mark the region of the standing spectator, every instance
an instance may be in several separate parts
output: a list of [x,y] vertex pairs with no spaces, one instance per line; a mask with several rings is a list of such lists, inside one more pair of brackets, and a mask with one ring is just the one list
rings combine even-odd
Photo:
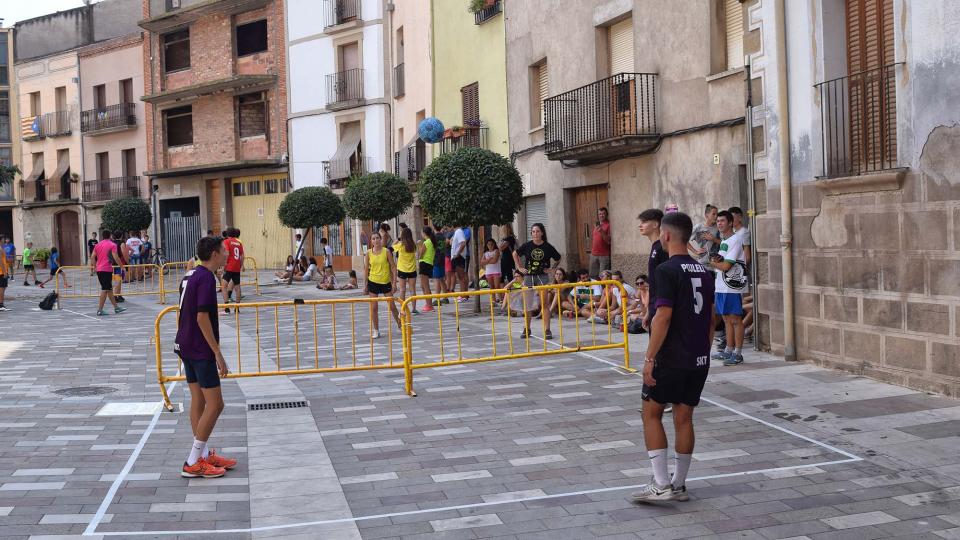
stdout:
[[[430,286],[430,280],[434,273],[434,264],[436,257],[435,237],[430,226],[424,226],[422,230],[422,237],[418,245],[418,271],[421,288],[424,294],[428,295],[432,294]],[[423,312],[429,312],[433,310],[429,300],[424,302]],[[412,307],[416,310],[416,304]]]
[[739,207],[735,206],[727,210],[733,215],[733,232],[742,236],[741,241],[743,249],[745,264],[749,271],[752,259],[752,235],[750,229],[745,225],[743,217],[743,210]]
[[722,240],[719,252],[712,258],[712,266],[716,271],[715,283],[716,299],[716,312],[723,318],[726,336],[726,348],[713,355],[713,359],[722,360],[725,367],[743,363],[742,348],[744,336],[742,293],[746,290],[747,280],[742,242],[743,236],[733,231],[734,217],[729,211],[723,211],[718,214],[717,224]]
[[[435,281],[437,294],[450,292],[447,282],[445,267],[449,262],[449,246],[447,245],[443,230],[441,227],[435,225],[433,238],[435,247],[432,272],[432,277]],[[439,305],[442,301],[438,299],[433,301],[433,305]],[[441,303],[449,303],[448,299],[444,298]]]
[[385,222],[381,222],[379,226],[378,230],[382,240],[382,245],[389,251],[393,254],[393,240],[390,232],[391,230],[390,225]]
[[294,256],[298,261],[301,256],[303,247],[303,239],[302,234],[298,233],[295,236],[295,254]]
[[608,218],[608,209],[602,206],[598,211],[598,219],[593,230],[591,250],[589,260],[591,276],[598,276],[601,270],[611,270],[611,227]]
[[515,266],[515,262],[513,256],[513,252],[516,248],[516,238],[510,224],[505,224],[500,227],[500,239],[498,247],[501,252],[500,263],[500,271],[502,279],[506,280],[512,276]]
[[23,267],[25,272],[23,286],[29,286],[28,278],[32,273],[35,285],[39,285],[40,283],[38,279],[34,268],[33,261],[34,254],[33,249],[33,242],[28,241],[22,255],[23,259]]
[[130,235],[126,242],[127,245],[130,249],[130,264],[136,265],[142,263],[141,252],[143,242],[140,231],[130,231]]
[[219,325],[217,313],[217,279],[215,273],[224,263],[226,257],[220,237],[199,239],[196,250],[200,264],[186,274],[180,284],[180,314],[175,342],[175,351],[182,361],[186,380],[191,394],[190,418],[194,439],[191,450],[181,469],[181,476],[189,478],[213,478],[223,476],[226,469],[232,469],[236,464],[236,460],[218,455],[207,444],[210,436],[224,407],[220,384],[220,377],[225,377],[229,372],[219,346]]
[[648,260],[649,307],[643,327],[649,331],[649,325],[656,312],[657,291],[655,275],[657,266],[669,259],[668,253],[663,248],[660,241],[660,224],[664,214],[658,209],[652,208],[644,211],[638,216],[640,223],[639,228],[641,234],[651,241],[651,250]]
[[[405,227],[400,229],[400,240],[393,246],[397,261],[397,281],[401,303],[406,299],[408,287],[411,291],[411,296],[416,296],[417,270],[417,246],[413,239],[413,235],[411,229]],[[412,306],[411,312],[415,314],[418,313],[415,301]]]
[[[460,292],[464,293],[468,291],[467,280],[467,272],[465,252],[467,244],[465,228],[461,226],[455,229],[451,242],[451,263],[456,276],[456,280],[460,285]],[[462,296],[457,299],[458,303],[467,301],[467,296]]]
[[93,250],[96,246],[98,242],[97,237],[97,233],[93,232],[90,239],[88,239],[87,243],[88,255],[92,254]]
[[[10,267],[5,256],[0,256],[0,312],[10,311],[4,304],[5,296],[5,292],[7,287],[10,274]],[[5,237],[4,241],[9,241]]]
[[149,234],[144,233],[143,238],[143,243],[141,247],[141,259],[144,264],[151,264],[152,249],[152,245]]
[[332,263],[333,252],[332,248],[328,243],[326,236],[321,239],[321,245],[323,252],[323,265],[324,269],[329,268],[333,268],[333,261]]
[[101,238],[90,257],[90,269],[91,275],[96,273],[101,289],[99,296],[97,315],[102,316],[107,314],[103,311],[105,300],[109,299],[116,313],[124,312],[125,308],[118,306],[113,290],[113,265],[118,262],[119,256],[116,245],[111,240],[111,231],[105,230],[101,234]]
[[118,264],[114,268],[114,282],[115,280],[114,293],[118,302],[125,302],[125,299],[122,295],[122,283],[128,279],[127,267],[130,255],[130,248],[126,243],[126,239],[122,237],[117,237],[119,260]]
[[380,234],[371,235],[372,246],[365,256],[364,267],[366,271],[366,292],[373,301],[370,302],[371,330],[371,337],[375,339],[380,337],[378,311],[379,303],[376,299],[381,295],[387,298],[387,303],[397,325],[399,329],[401,325],[396,306],[393,300],[393,293],[392,284],[397,280],[395,260],[392,253],[383,246],[383,240]]
[[688,250],[690,255],[699,262],[705,266],[709,266],[711,257],[719,250],[720,241],[719,232],[716,225],[718,211],[717,207],[711,204],[707,204],[704,212],[705,222],[697,224],[693,229]]
[[486,244],[481,259],[480,263],[484,268],[484,277],[487,281],[491,289],[499,289],[501,285],[501,270],[500,261],[501,253],[498,248],[497,243],[493,238],[488,238],[485,243]]
[[[524,277],[524,286],[530,288],[541,285],[548,285],[549,279],[548,270],[554,270],[559,264],[562,255],[547,240],[547,236],[544,225],[540,223],[534,223],[531,227],[532,240],[527,242],[517,249],[513,254],[516,268]],[[523,291],[523,295],[526,299],[524,315],[525,329],[521,337],[529,339],[531,334],[530,325],[530,320],[534,312],[542,307],[546,310],[545,294],[543,290],[537,291],[530,289]],[[544,339],[552,339],[552,334],[550,328],[550,316],[545,316],[544,321]],[[551,260],[556,261],[554,265],[549,264]],[[521,258],[525,259],[522,264]]]
[[454,233],[453,229],[445,226],[443,230],[443,234],[445,246],[445,261],[444,263],[447,292],[454,292],[455,288],[456,273],[453,267],[452,258],[452,241]]
[[472,231],[470,227],[463,227],[465,243],[463,254],[465,262],[464,270],[468,280],[467,291],[470,288],[475,286],[474,277],[470,274],[471,270],[470,261],[472,251],[470,247],[470,243],[472,235]]
[[[233,291],[236,290],[237,294],[236,302],[239,302],[241,298],[241,292],[240,288],[241,278],[241,274],[245,261],[244,248],[239,239],[240,234],[240,230],[236,228],[229,228],[227,231],[228,236],[223,241],[223,245],[226,251],[226,262],[224,266],[223,277],[224,286],[222,290],[225,304],[230,302]],[[225,309],[225,313],[229,313],[229,309]]]

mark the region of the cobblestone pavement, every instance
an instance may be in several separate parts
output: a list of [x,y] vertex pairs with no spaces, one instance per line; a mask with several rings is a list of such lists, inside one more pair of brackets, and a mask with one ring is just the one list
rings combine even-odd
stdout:
[[[192,439],[186,414],[161,412],[151,340],[154,317],[162,307],[148,297],[128,298],[128,312],[96,319],[92,300],[65,300],[60,311],[35,310],[42,291],[14,285],[8,292],[10,311],[0,315],[0,538],[492,538],[873,538],[960,538],[960,402],[753,352],[739,368],[713,367],[696,420],[698,440],[689,482],[691,502],[638,507],[627,500],[632,487],[646,482],[649,474],[639,414],[640,378],[613,367],[623,359],[612,350],[417,370],[415,399],[403,394],[402,369],[231,380],[223,384],[227,406],[210,443],[241,460],[237,469],[216,480],[185,480],[177,474]],[[462,349],[480,351],[490,342],[489,318],[461,319]],[[343,296],[297,285],[264,287],[262,300]],[[438,350],[434,316],[415,317],[417,355]],[[307,408],[249,411],[247,403],[307,400]],[[222,334],[228,356],[236,351],[236,319],[222,319]],[[244,362],[254,354],[249,328],[240,328]],[[630,336],[634,359],[645,348],[645,336]],[[175,403],[189,401],[181,383],[171,391]],[[264,358],[276,360],[271,343],[260,343]],[[498,341],[505,343],[504,318],[498,318]],[[385,355],[386,340],[377,341],[377,355]],[[278,358],[294,354],[284,343]]]

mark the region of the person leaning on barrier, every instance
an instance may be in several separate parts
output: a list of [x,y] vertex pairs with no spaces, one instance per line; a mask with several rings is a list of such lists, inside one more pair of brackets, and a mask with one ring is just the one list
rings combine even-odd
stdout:
[[[561,256],[554,246],[547,241],[547,236],[544,225],[540,223],[534,223],[531,227],[531,235],[533,239],[519,247],[513,254],[516,269],[524,276],[524,287],[532,287],[550,284],[548,270],[553,270],[560,264]],[[545,294],[542,290],[535,294],[533,290],[525,290],[523,295],[525,299],[525,309],[524,313],[525,329],[520,338],[530,338],[530,319],[534,312],[546,303]],[[546,316],[544,320],[544,339],[552,339],[552,334],[550,328],[550,317]],[[554,266],[550,264],[551,259],[555,261]]]

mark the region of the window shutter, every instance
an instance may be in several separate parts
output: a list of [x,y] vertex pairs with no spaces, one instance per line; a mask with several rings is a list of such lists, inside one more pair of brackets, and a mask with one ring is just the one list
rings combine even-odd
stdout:
[[547,62],[543,62],[538,68],[539,98],[540,120],[540,125],[544,125],[545,121],[545,101],[549,96],[549,83]]
[[724,0],[725,4],[726,47],[727,69],[734,69],[744,66],[743,39],[744,28],[742,8],[740,0]]
[[632,23],[632,19],[629,18],[609,27],[608,34],[608,46],[610,58],[610,74],[614,75],[618,73],[632,73],[634,70],[634,40]]
[[479,94],[478,83],[474,83],[461,88],[462,102],[462,122],[464,126],[471,122],[477,122],[480,120],[479,107]]
[[526,232],[527,239],[530,240],[529,233],[530,227],[535,223],[542,223],[547,230],[549,230],[544,194],[539,196],[533,196],[525,198]]

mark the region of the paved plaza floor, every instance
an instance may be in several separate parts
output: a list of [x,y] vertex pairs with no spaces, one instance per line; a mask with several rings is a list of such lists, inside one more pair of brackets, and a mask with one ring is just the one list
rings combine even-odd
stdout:
[[[960,402],[750,351],[742,366],[724,368],[715,362],[696,415],[697,445],[689,479],[690,501],[640,506],[627,498],[650,474],[639,415],[641,378],[618,369],[623,352],[608,350],[416,370],[416,398],[404,394],[402,369],[391,369],[229,380],[223,386],[227,405],[210,444],[241,461],[221,479],[182,479],[178,472],[192,441],[183,382],[170,392],[178,412],[161,411],[152,340],[154,319],[162,307],[151,297],[128,297],[126,313],[96,318],[93,300],[64,300],[62,310],[38,311],[39,290],[14,285],[7,294],[12,312],[0,313],[0,538],[312,538],[316,539],[511,538],[559,540],[589,538],[960,538]],[[256,356],[257,342],[244,322],[238,337],[235,317],[220,320],[225,352],[232,363],[239,343],[244,363]],[[479,317],[460,320],[461,350],[481,352],[491,343],[490,319]],[[416,315],[414,353],[427,359],[439,349],[435,315]],[[264,286],[262,295],[245,300],[346,297],[353,293],[325,293],[303,286]],[[267,341],[260,344],[264,359],[291,359],[293,348]],[[301,407],[250,411],[249,403],[303,402]],[[629,336],[635,365],[640,365],[647,336]],[[351,359],[352,348],[342,340],[326,349]],[[501,316],[496,333],[502,349],[508,331]],[[389,355],[387,338],[380,339],[376,355]],[[311,334],[313,322],[300,320],[299,332]],[[324,319],[317,325],[321,338],[333,325]],[[399,364],[399,334],[394,334],[394,353]],[[170,332],[164,329],[163,346],[169,350]],[[457,346],[448,332],[443,343]]]

